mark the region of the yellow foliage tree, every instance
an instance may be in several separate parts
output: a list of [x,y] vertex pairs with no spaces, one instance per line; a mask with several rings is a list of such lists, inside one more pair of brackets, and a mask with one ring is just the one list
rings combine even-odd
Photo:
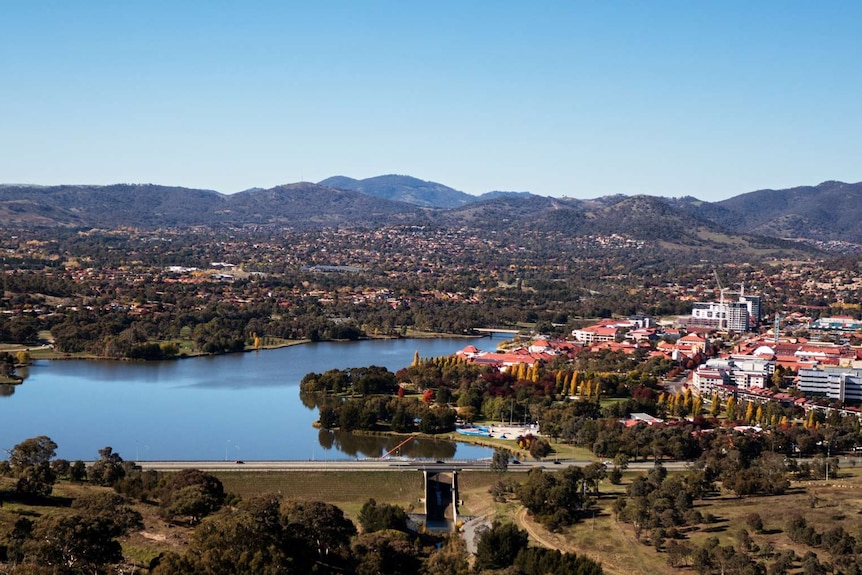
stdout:
[[16,363],[19,365],[29,365],[31,361],[30,353],[26,350],[21,350],[16,353]]
[[746,410],[745,417],[746,422],[750,423],[754,422],[756,411],[755,407],[754,402],[748,402]]
[[727,400],[725,410],[726,410],[727,418],[730,420],[735,420],[737,415],[737,403],[733,396],[729,396]]
[[720,399],[717,393],[714,393],[712,397],[712,402],[710,410],[710,414],[712,417],[716,417],[720,414],[721,404]]
[[702,414],[703,408],[702,398],[700,396],[696,396],[692,400],[691,413],[694,417]]

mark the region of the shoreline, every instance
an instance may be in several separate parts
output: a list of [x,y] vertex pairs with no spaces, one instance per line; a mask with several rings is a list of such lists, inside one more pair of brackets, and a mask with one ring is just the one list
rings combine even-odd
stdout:
[[216,354],[211,354],[200,352],[182,354],[174,357],[152,360],[146,360],[126,358],[115,358],[86,353],[73,353],[59,352],[46,345],[28,347],[21,344],[9,344],[0,346],[0,353],[15,353],[19,351],[26,351],[30,353],[32,360],[76,360],[134,362],[170,361],[202,357],[214,357],[220,355],[229,355],[235,353],[245,353],[279,349],[312,343],[340,342],[361,341],[415,339],[480,339],[486,337],[481,335],[455,334],[416,331],[403,336],[399,335],[389,336],[367,336],[356,340],[336,339],[322,340],[315,342],[309,339],[295,340],[286,340],[282,342],[258,347],[249,347],[241,351]]

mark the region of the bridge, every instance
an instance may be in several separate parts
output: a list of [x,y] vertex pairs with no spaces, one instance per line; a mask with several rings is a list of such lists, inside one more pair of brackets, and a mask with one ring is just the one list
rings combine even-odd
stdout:
[[484,334],[488,334],[491,338],[495,333],[515,335],[520,334],[520,330],[516,330],[500,328],[472,328],[473,331],[478,332]]

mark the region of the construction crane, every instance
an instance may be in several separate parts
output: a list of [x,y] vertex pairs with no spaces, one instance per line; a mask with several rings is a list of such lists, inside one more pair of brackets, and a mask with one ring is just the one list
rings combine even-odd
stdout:
[[716,268],[713,266],[712,270],[719,289],[720,294],[719,329],[723,330],[727,328],[727,311],[725,307],[724,295],[727,288],[723,288],[719,277]]
[[773,336],[773,340],[776,345],[779,343],[779,327],[781,315],[777,311],[776,313],[774,323]]
[[733,284],[740,287],[739,291],[730,290],[730,288],[724,288],[721,283],[719,276],[715,267],[713,266],[712,270],[720,293],[720,308],[719,329],[727,329],[729,320],[729,309],[725,305],[725,294],[738,294],[742,299],[745,293],[744,286],[744,282]]

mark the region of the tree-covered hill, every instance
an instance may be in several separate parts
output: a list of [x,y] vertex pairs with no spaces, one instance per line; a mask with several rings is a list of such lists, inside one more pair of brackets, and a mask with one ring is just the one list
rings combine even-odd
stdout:
[[781,190],[761,190],[744,194],[719,202],[720,206],[738,217],[727,224],[733,230],[778,237],[797,238],[811,238],[825,241],[834,240],[862,243],[862,183],[846,183],[829,180],[816,186],[804,186]]
[[421,180],[413,177],[402,175],[384,175],[360,180],[342,176],[335,176],[319,182],[320,185],[346,190],[358,191],[374,197],[414,204],[425,207],[444,208],[454,208],[462,206],[477,200],[478,198],[439,183]]

